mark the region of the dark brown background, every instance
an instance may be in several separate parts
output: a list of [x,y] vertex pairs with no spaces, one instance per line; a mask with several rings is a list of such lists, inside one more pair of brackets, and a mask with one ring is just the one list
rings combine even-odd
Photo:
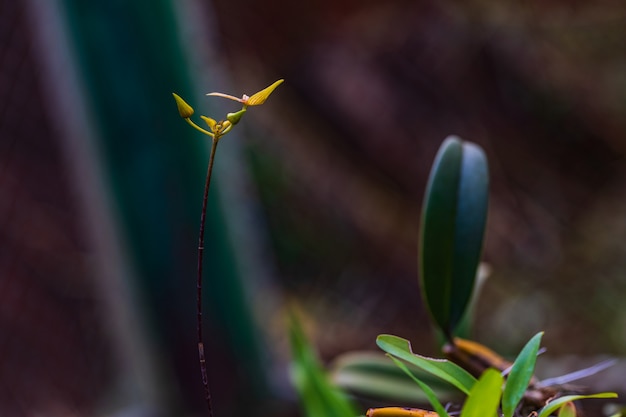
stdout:
[[[535,332],[545,330],[544,342],[553,356],[609,354],[620,357],[626,350],[626,256],[626,169],[626,5],[622,2],[576,2],[300,1],[215,0],[205,8],[216,24],[218,61],[239,91],[251,93],[279,78],[287,79],[266,105],[246,121],[245,151],[261,201],[280,287],[284,297],[299,304],[311,333],[325,360],[352,349],[373,349],[377,333],[393,333],[413,339],[415,348],[433,352],[430,327],[419,297],[416,256],[420,205],[431,161],[444,137],[453,133],[481,145],[489,156],[492,185],[485,258],[492,270],[480,300],[475,329],[476,338],[511,355]],[[56,410],[56,415],[78,415],[97,401],[97,384],[106,384],[111,373],[107,336],[97,318],[99,304],[88,276],[92,256],[60,148],[55,141],[38,80],[43,76],[35,63],[28,26],[18,2],[1,1],[0,21],[0,404],[7,415],[18,415],[28,409]],[[601,388],[625,391],[624,379],[618,376]],[[283,335],[282,327],[269,328],[269,334]]]

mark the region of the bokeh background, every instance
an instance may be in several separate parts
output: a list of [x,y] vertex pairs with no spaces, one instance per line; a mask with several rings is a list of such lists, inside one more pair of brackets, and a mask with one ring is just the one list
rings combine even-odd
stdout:
[[[206,297],[209,371],[217,415],[298,416],[296,399],[288,380],[285,311],[296,308],[325,362],[351,350],[376,350],[374,339],[378,333],[391,333],[412,339],[415,350],[435,354],[433,336],[419,296],[416,254],[421,199],[432,160],[443,138],[453,133],[483,146],[491,163],[491,200],[484,258],[491,272],[480,296],[472,337],[511,356],[537,331],[544,330],[546,377],[608,355],[622,359],[626,350],[626,4],[621,1],[391,1],[117,0],[0,0],[0,416],[176,416],[204,414],[195,340],[195,264],[198,222],[209,143],[179,118],[170,92],[180,93],[199,113],[217,118],[238,108],[233,103],[203,96],[211,90],[238,95],[254,93],[279,78],[287,79],[264,105],[250,110],[240,125],[220,143],[208,221]],[[626,363],[622,361],[588,385],[626,394]]]

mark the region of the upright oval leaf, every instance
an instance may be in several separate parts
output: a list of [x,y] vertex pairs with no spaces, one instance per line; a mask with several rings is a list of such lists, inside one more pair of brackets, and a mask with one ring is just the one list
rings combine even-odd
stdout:
[[512,417],[516,408],[523,396],[533,375],[537,356],[543,332],[540,332],[533,337],[524,347],[514,362],[506,382],[502,400],[502,409],[504,417]]
[[461,417],[491,417],[495,416],[499,405],[502,391],[503,378],[499,371],[491,368],[484,372],[472,389],[461,411]]
[[462,142],[458,137],[448,137],[441,146],[432,167],[425,195],[422,216],[419,259],[420,265],[420,280],[424,298],[432,317],[435,322],[447,336],[451,335],[463,316],[471,297],[481,253],[487,213],[488,197],[488,170],[486,157],[480,146],[467,142]]

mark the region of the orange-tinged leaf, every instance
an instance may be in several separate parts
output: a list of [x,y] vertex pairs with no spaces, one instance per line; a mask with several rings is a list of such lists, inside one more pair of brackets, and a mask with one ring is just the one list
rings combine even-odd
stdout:
[[508,362],[494,351],[477,342],[460,338],[454,338],[453,343],[448,343],[443,347],[443,351],[446,357],[462,367],[476,377],[480,377],[487,368],[492,367],[502,371],[510,367],[512,363]]
[[366,417],[440,417],[436,412],[420,409],[415,408],[395,407],[387,407],[383,408],[371,408],[366,412]]

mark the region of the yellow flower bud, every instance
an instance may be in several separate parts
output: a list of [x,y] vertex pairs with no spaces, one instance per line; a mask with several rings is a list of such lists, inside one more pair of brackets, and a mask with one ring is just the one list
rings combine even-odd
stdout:
[[216,120],[213,119],[209,117],[201,115],[200,117],[204,120],[211,130],[211,131],[215,132],[215,127],[217,123]]
[[181,97],[174,93],[172,93],[173,96],[176,102],[179,113],[182,118],[186,119],[190,117],[194,114],[194,111],[192,107],[184,101]]
[[263,104],[269,96],[278,86],[284,82],[284,79],[281,79],[264,89],[256,93],[248,98],[245,104],[250,106]]
[[208,93],[207,96],[216,96],[236,101],[241,103],[245,106],[249,106],[260,105],[264,103],[269,96],[280,84],[284,82],[284,79],[280,79],[264,89],[254,94],[250,97],[244,94],[241,99],[234,96],[222,93],[216,92]]

